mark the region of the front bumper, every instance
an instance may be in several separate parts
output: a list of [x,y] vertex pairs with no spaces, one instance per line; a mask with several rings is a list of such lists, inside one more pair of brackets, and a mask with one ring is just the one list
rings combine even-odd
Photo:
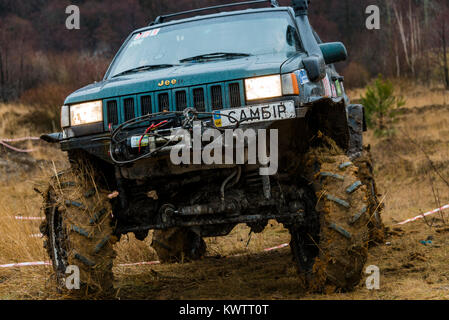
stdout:
[[[102,124],[97,123],[65,129],[63,133],[56,133],[44,135],[40,139],[50,143],[60,143],[62,151],[83,150],[107,162],[111,162],[110,152],[111,132],[105,132]],[[261,102],[255,101],[250,105],[266,104],[293,100],[295,104],[296,115],[296,119],[302,119],[306,117],[308,113],[313,107],[313,105],[326,99],[331,103],[338,104],[342,103],[341,98],[335,99],[331,99],[319,97],[311,103],[305,104],[296,96],[288,96],[281,98],[268,99]],[[241,127],[259,128],[268,127],[274,122],[272,121],[253,124],[248,124]],[[143,127],[133,129],[136,135],[141,134]],[[211,121],[213,124],[213,119],[209,118],[202,121]],[[284,120],[273,121],[279,122]]]

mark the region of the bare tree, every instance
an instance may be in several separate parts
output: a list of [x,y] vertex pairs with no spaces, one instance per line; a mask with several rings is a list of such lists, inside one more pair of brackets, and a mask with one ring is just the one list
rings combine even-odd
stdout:
[[437,68],[438,72],[439,80],[442,81],[446,89],[449,89],[449,67],[447,51],[447,38],[448,28],[447,21],[449,18],[449,6],[446,4],[440,3],[434,7],[434,11],[439,13],[438,14],[429,28],[432,36],[433,42],[430,43],[431,50],[429,50],[432,56],[434,63]]
[[447,54],[446,35],[446,21],[447,20],[443,19],[442,24],[441,36],[441,40],[443,55],[442,61],[443,61],[444,76],[445,86],[446,89],[449,89],[449,71],[447,58]]
[[396,3],[392,3],[392,7],[394,12],[401,39],[402,44],[407,65],[410,67],[411,65],[411,60],[410,62],[408,43],[405,33],[405,29],[404,24],[402,13],[398,8]]

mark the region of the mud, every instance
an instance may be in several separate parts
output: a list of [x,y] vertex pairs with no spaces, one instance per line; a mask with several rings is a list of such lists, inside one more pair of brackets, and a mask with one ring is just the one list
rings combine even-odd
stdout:
[[[350,159],[333,146],[332,142],[325,140],[324,146],[310,152],[306,158],[306,174],[314,174],[312,180],[318,201],[316,209],[322,221],[319,243],[319,256],[313,268],[313,278],[310,285],[311,292],[326,292],[346,290],[350,290],[359,283],[362,275],[362,270],[367,258],[369,235],[368,224],[370,212],[366,211],[368,206],[366,186],[360,186],[353,191],[348,192],[348,186],[354,185],[358,180],[357,174],[358,168],[353,165],[341,167],[345,164],[350,163]],[[323,177],[323,173],[329,173],[341,175],[341,179],[327,176]],[[325,152],[328,147],[329,152]],[[357,219],[353,218],[358,215]]]
[[[112,209],[108,199],[108,192],[102,190],[94,183],[95,179],[91,171],[83,168],[79,170],[66,170],[60,173],[51,180],[48,192],[45,197],[44,211],[46,215],[46,219],[41,226],[41,231],[45,236],[47,251],[52,260],[56,275],[57,282],[55,285],[68,295],[74,295],[81,298],[106,297],[113,293],[113,282],[112,266],[115,255],[113,248],[118,239],[112,235]],[[68,291],[61,283],[66,276],[65,268],[70,265],[75,265],[79,267],[82,288],[78,291],[74,290]]]

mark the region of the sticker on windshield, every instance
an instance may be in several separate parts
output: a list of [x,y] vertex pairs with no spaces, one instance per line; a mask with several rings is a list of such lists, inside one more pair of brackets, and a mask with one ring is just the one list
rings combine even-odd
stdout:
[[147,31],[143,33],[142,38],[146,38],[150,36],[152,31]]
[[151,36],[151,37],[155,36],[159,34],[160,28],[157,29],[146,31],[142,33],[137,34],[133,39],[134,41],[141,40],[142,40]]
[[310,81],[308,77],[307,73],[305,69],[302,69],[296,72],[301,85],[303,85],[309,83]]
[[151,34],[149,35],[154,36],[155,36],[159,34],[160,30],[160,28],[152,30],[151,29]]

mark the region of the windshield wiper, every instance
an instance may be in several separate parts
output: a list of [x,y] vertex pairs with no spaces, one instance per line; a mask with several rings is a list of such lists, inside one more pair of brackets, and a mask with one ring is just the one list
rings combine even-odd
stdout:
[[205,54],[187,58],[180,60],[180,63],[195,61],[210,60],[214,59],[227,58],[234,58],[247,57],[251,56],[251,54],[241,53],[236,53],[216,52],[218,53],[213,53]]
[[177,65],[169,64],[160,64],[158,65],[145,65],[134,68],[121,72],[117,74],[112,77],[113,78],[124,75],[138,72],[151,70],[164,68],[168,68],[176,66]]

